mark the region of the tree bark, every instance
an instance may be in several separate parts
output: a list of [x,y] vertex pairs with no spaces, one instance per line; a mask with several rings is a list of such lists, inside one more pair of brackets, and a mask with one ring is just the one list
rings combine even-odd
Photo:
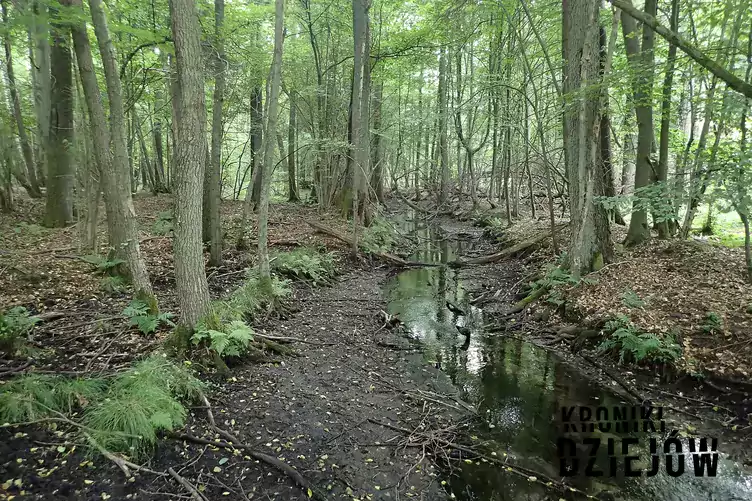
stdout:
[[51,76],[50,43],[49,39],[50,31],[47,19],[47,8],[40,5],[39,1],[35,0],[33,4],[33,23],[30,31],[31,35],[30,55],[32,80],[34,91],[34,105],[37,122],[38,145],[37,150],[37,177],[41,185],[46,186],[47,168],[48,170],[47,153],[50,129],[51,95]]
[[74,169],[70,149],[73,143],[73,89],[72,62],[68,29],[60,19],[59,12],[51,7],[52,26],[51,67],[52,80],[50,100],[51,104],[50,129],[47,157],[49,161],[47,187],[45,224],[51,227],[63,227],[74,221],[73,207]]
[[[29,193],[33,198],[41,198],[42,195],[39,186],[33,153],[24,122],[19,94],[16,86],[15,75],[13,64],[12,49],[9,29],[5,30],[4,39],[4,46],[8,84],[13,110],[13,117],[16,124],[17,131],[29,183],[31,189]],[[8,25],[7,0],[0,0],[0,7],[2,11],[3,24]]]
[[175,179],[175,223],[174,254],[176,283],[181,312],[181,323],[189,332],[206,313],[209,307],[209,292],[205,272],[201,236],[202,207],[201,202],[206,155],[206,142],[205,133],[206,117],[204,83],[200,37],[201,31],[196,10],[196,4],[191,0],[170,0],[169,4],[177,70],[179,100],[172,105],[179,105],[178,139],[175,145],[176,166]]
[[220,219],[222,135],[223,131],[223,111],[225,80],[225,56],[223,35],[222,31],[224,20],[224,0],[215,0],[215,50],[217,54],[215,62],[215,81],[213,101],[212,124],[211,162],[204,180],[204,191],[207,195],[207,205],[203,207],[207,231],[204,239],[208,238],[210,245],[210,256],[209,265],[214,266],[220,266],[222,262],[222,240]]
[[[635,193],[640,197],[640,191],[654,182],[652,163],[650,159],[654,137],[653,126],[652,95],[654,72],[654,56],[653,51],[654,33],[650,28],[643,27],[641,46],[636,37],[637,27],[634,19],[622,10],[622,24],[625,48],[632,72],[632,91],[638,128],[637,153],[635,171]],[[635,200],[625,245],[637,245],[650,238],[650,228],[647,221],[648,212],[643,201]],[[646,0],[645,11],[648,15],[655,15],[657,4],[656,0]]]
[[284,0],[275,0],[275,28],[273,57],[269,77],[269,89],[267,118],[265,135],[267,139],[264,145],[264,154],[261,177],[262,181],[259,211],[259,224],[258,247],[259,271],[262,287],[271,288],[271,277],[268,244],[268,228],[270,187],[273,170],[274,152],[274,143],[273,139],[276,135],[278,102],[281,83],[281,73],[284,32]]
[[[123,110],[122,91],[116,58],[101,0],[88,0],[100,54],[104,69],[110,113],[109,135],[106,126],[102,124],[102,135],[99,139],[99,147],[107,145],[107,150],[100,152],[101,178],[105,195],[110,243],[115,256],[124,260],[128,269],[126,275],[132,281],[137,297],[149,299],[150,308],[156,309],[152,288],[140,248],[137,223],[130,190],[130,171],[125,134],[125,118]],[[97,124],[104,121],[104,113],[93,67],[90,59],[91,53],[85,27],[80,26],[79,43],[85,43],[84,54],[89,56],[87,63],[92,66],[89,77],[92,96],[86,100],[91,101],[90,105],[100,109],[89,112],[92,116],[101,114],[101,118],[97,117]],[[92,118],[92,129],[101,128],[94,124]],[[81,0],[73,0],[79,6]],[[111,143],[111,156],[108,150]]]
[[605,209],[594,199],[604,194],[603,180],[598,164],[600,160],[599,143],[599,130],[601,94],[599,68],[599,28],[598,24],[599,0],[563,0],[565,66],[564,64],[564,94],[576,96],[565,111],[564,118],[567,133],[564,137],[565,147],[568,151],[567,158],[571,164],[568,168],[571,223],[571,239],[568,265],[573,276],[580,276],[600,267],[612,257],[608,218]]
[[440,50],[439,63],[439,77],[438,92],[439,114],[439,141],[438,139],[441,179],[440,184],[439,205],[443,204],[448,200],[449,184],[449,160],[448,143],[447,120],[448,111],[447,108],[447,77],[446,48],[442,47]]
[[[296,94],[294,90],[290,90],[289,101],[290,111],[288,129],[287,159],[288,173],[288,200],[291,202],[299,202],[299,198],[297,184],[296,161],[296,130],[297,126],[296,121]],[[282,149],[279,154],[284,154]]]

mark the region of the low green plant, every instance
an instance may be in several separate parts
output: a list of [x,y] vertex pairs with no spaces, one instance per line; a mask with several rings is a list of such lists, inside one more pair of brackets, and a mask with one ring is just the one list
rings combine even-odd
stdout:
[[26,308],[18,306],[10,309],[6,311],[0,312],[0,351],[11,357],[15,355],[25,347],[27,338],[34,326],[41,321],[38,316],[30,315]]
[[561,285],[576,285],[580,281],[572,276],[568,269],[558,266],[549,266],[544,276],[532,283],[532,291],[535,291],[539,289],[549,289]]
[[312,281],[314,284],[330,282],[335,274],[334,258],[332,253],[320,252],[313,248],[309,247],[301,247],[292,251],[279,253],[275,256],[272,264],[275,270],[281,274],[293,278]]
[[101,275],[113,274],[119,266],[125,263],[125,261],[121,259],[110,259],[106,256],[96,255],[87,255],[80,258],[82,260],[92,265],[94,268],[93,273]]
[[119,276],[105,276],[100,280],[99,284],[100,288],[103,292],[110,293],[120,293],[124,291],[126,287],[127,282],[123,277]]
[[644,307],[646,303],[640,296],[630,289],[626,289],[621,295],[622,302],[626,307],[631,308],[640,308]]
[[234,291],[229,298],[224,302],[225,318],[238,320],[249,319],[261,311],[270,311],[277,307],[281,300],[289,296],[292,292],[290,281],[273,275],[270,282],[265,284],[256,270],[249,270],[247,277],[243,284]]
[[44,227],[34,223],[20,222],[14,229],[15,233],[20,234],[24,233],[33,236],[37,237],[45,235],[48,231],[48,229]]
[[142,334],[147,335],[153,333],[162,324],[166,324],[173,327],[176,325],[170,319],[174,316],[170,313],[160,313],[154,314],[147,303],[137,299],[133,299],[128,306],[123,310],[122,314],[129,318],[129,325],[137,327]]
[[231,357],[241,357],[247,350],[249,345],[253,340],[253,330],[242,321],[236,320],[217,328],[213,328],[205,322],[199,322],[193,335],[191,340],[194,345],[199,345],[203,344],[207,350],[215,352],[220,358]]
[[57,419],[62,415],[76,421],[79,410],[83,411],[81,423],[86,434],[109,451],[126,454],[137,459],[154,448],[159,430],[171,430],[184,424],[187,412],[182,402],[196,401],[202,394],[206,386],[194,377],[188,370],[157,354],[135,364],[131,368],[108,381],[100,379],[71,379],[57,376],[31,375],[19,376],[0,387],[0,424],[15,424],[46,419]]
[[721,316],[714,312],[707,312],[704,318],[702,326],[702,332],[709,334],[716,334],[723,333],[724,329],[723,320]]
[[380,217],[376,217],[371,222],[370,226],[364,228],[360,240],[361,247],[368,253],[383,253],[389,251],[398,244],[395,230],[388,221]]
[[171,211],[164,211],[159,213],[156,220],[152,226],[152,232],[157,235],[167,235],[173,232],[174,227],[173,222],[173,215]]
[[165,430],[172,430],[184,425],[187,412],[181,401],[195,401],[203,390],[204,385],[196,379],[184,368],[159,355],[155,355],[139,363],[113,380],[103,399],[88,408],[84,416],[84,423],[91,431],[92,437],[101,445],[110,451],[125,453],[135,457],[141,457],[152,450],[157,441],[157,432]]
[[681,356],[681,348],[671,336],[658,336],[652,333],[642,333],[625,315],[620,315],[606,323],[604,330],[610,332],[609,337],[599,345],[599,351],[603,352],[617,350],[620,356],[620,362],[624,363],[632,360],[637,363],[648,362],[673,363]]

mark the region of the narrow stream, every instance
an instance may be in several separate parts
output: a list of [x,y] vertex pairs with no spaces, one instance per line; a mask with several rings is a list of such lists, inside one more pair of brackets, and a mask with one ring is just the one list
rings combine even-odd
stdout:
[[[386,287],[390,313],[399,315],[413,338],[421,341],[426,362],[439,366],[459,391],[463,399],[473,404],[479,411],[480,421],[472,433],[485,450],[495,451],[498,457],[508,457],[511,462],[560,480],[557,439],[564,434],[560,411],[563,406],[609,406],[627,405],[621,398],[587,379],[555,354],[524,341],[483,332],[483,311],[468,306],[465,290],[456,270],[443,266],[412,269],[399,273]],[[620,439],[627,436],[640,438],[639,446],[630,447],[630,454],[640,454],[640,468],[650,469],[649,437],[645,435],[602,433],[595,430],[604,442],[597,457],[597,465],[607,473],[601,477],[586,476],[581,465],[579,476],[569,477],[569,484],[604,499],[644,501],[663,500],[669,501],[752,500],[752,472],[741,467],[732,448],[721,442],[716,477],[695,477],[691,459],[687,459],[686,472],[677,478],[666,474],[666,456],[661,456],[660,470],[656,476],[624,477],[622,461],[616,477],[609,477],[609,462],[605,442],[607,438],[615,438],[617,456],[620,451]],[[447,478],[447,492],[461,500],[559,500],[561,495],[525,478],[505,472],[500,466],[482,462],[469,464],[459,461]],[[471,243],[444,238],[439,227],[425,226],[409,217],[398,222],[400,231],[408,233],[420,243],[412,259],[423,262],[446,263],[471,248]],[[679,429],[684,417],[666,415],[666,431],[648,435],[657,439],[659,452],[670,431]],[[455,315],[446,305],[447,300],[470,311],[466,317]],[[693,423],[707,437],[718,437],[707,424]],[[684,450],[689,451],[687,440],[682,438]]]

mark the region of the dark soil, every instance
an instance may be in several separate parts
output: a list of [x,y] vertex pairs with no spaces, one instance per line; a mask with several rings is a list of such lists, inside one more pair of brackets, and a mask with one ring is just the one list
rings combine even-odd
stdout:
[[[463,417],[441,404],[441,395],[454,393],[443,374],[425,361],[422,355],[399,330],[386,326],[382,310],[387,309],[380,289],[393,271],[377,262],[348,260],[341,244],[317,236],[301,221],[307,216],[338,223],[310,208],[283,206],[275,209],[269,238],[280,247],[302,243],[326,244],[333,250],[341,249],[338,267],[344,272],[331,287],[315,288],[303,283],[295,284],[287,318],[258,320],[257,333],[306,339],[286,345],[295,349],[296,355],[268,354],[273,363],[245,363],[232,367],[229,380],[208,373],[203,378],[213,383],[209,396],[218,425],[230,431],[256,451],[278,458],[298,470],[314,487],[314,492],[305,492],[280,470],[251,458],[245,451],[226,449],[165,437],[146,466],[159,474],[172,467],[210,499],[307,499],[311,496],[333,499],[441,499],[447,497],[432,458],[432,446],[376,423],[392,424],[406,429],[443,429]],[[1,303],[26,305],[33,312],[53,311],[63,315],[40,325],[34,333],[34,363],[23,371],[87,374],[112,373],[157,347],[167,334],[166,327],[151,337],[140,336],[119,314],[128,302],[128,292],[109,294],[99,292],[85,262],[60,257],[57,249],[68,242],[59,233],[45,232],[34,246],[52,250],[36,255],[24,244],[2,242],[15,257],[22,256],[23,269],[2,281],[13,285]],[[188,492],[169,477],[140,471],[130,482],[113,463],[88,449],[74,429],[60,424],[0,428],[0,499],[148,499],[189,498]],[[176,311],[169,238],[145,239],[149,266],[163,311]],[[213,296],[220,297],[232,290],[242,278],[242,270],[250,264],[246,254],[227,250],[223,269],[207,270]],[[195,407],[184,430],[174,431],[214,441],[217,437],[208,425],[205,408]],[[39,261],[44,283],[34,289],[23,279],[34,260]],[[0,374],[6,376],[28,364],[22,359],[2,361]],[[439,394],[437,403],[423,400],[415,393],[419,389]],[[154,214],[159,207],[139,210],[140,214]],[[146,200],[152,204],[166,201],[161,197]],[[76,289],[78,277],[83,279],[84,289]]]

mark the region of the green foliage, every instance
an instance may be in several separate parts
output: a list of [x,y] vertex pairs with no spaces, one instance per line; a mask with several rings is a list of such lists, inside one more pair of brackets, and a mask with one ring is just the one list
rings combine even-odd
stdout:
[[335,273],[334,258],[332,253],[322,253],[311,247],[302,247],[292,251],[279,253],[274,258],[272,264],[275,270],[282,274],[292,278],[296,278],[311,281],[315,284],[322,283],[327,283],[334,277]]
[[110,260],[108,257],[99,255],[88,255],[80,257],[82,260],[94,266],[94,273],[102,275],[111,274],[115,271],[118,266],[125,263],[125,261],[121,259],[114,259]]
[[101,290],[107,293],[120,293],[124,291],[126,287],[127,282],[123,277],[119,276],[104,276],[100,281],[99,285]]
[[665,182],[656,182],[647,186],[636,189],[633,194],[627,195],[619,195],[611,197],[600,196],[596,198],[596,202],[600,203],[606,210],[611,210],[618,209],[622,214],[626,214],[642,210],[649,212],[653,218],[654,223],[660,223],[676,219],[676,211],[672,202],[676,199],[678,194],[673,185]]
[[568,269],[557,266],[549,266],[543,278],[536,280],[532,285],[532,292],[545,287],[546,289],[561,285],[576,285],[580,281],[572,276]]
[[173,232],[174,227],[173,222],[173,215],[171,211],[163,211],[158,214],[157,218],[152,227],[152,232],[156,235],[168,235]]
[[368,253],[382,253],[390,251],[398,243],[395,230],[391,224],[382,217],[377,217],[372,220],[371,225],[363,230],[360,241],[361,247]]
[[221,357],[240,357],[246,352],[251,341],[253,341],[253,330],[242,321],[236,320],[224,325],[222,330],[216,330],[208,327],[205,322],[199,322],[193,335],[191,340],[194,345],[204,344],[207,349],[214,352]]
[[15,307],[0,313],[0,352],[4,353],[8,356],[13,356],[25,347],[26,338],[36,324],[40,322],[39,317],[30,315],[28,311],[22,307]]
[[259,276],[257,270],[249,270],[246,281],[232,293],[229,299],[223,302],[219,308],[222,318],[227,321],[249,319],[261,311],[269,311],[274,309],[282,299],[286,298],[292,293],[289,280],[281,279],[273,275],[269,283],[265,283]]
[[648,362],[673,363],[681,356],[681,349],[674,339],[668,336],[660,337],[652,333],[641,333],[635,325],[625,315],[620,315],[605,324],[604,330],[611,332],[608,338],[599,345],[599,350],[603,352],[614,350],[619,351],[621,364],[633,360],[637,363]]
[[55,397],[54,384],[55,378],[41,375],[24,375],[5,384],[0,387],[0,424],[9,423],[18,423],[36,420],[48,416],[51,410],[60,410],[59,402]]
[[135,299],[130,302],[129,306],[123,310],[122,314],[129,318],[129,325],[137,327],[141,333],[145,335],[153,333],[163,323],[174,327],[175,324],[170,320],[173,315],[170,313],[163,313],[153,314],[148,304],[144,301]]
[[641,308],[645,306],[645,302],[640,296],[630,289],[626,289],[620,296],[623,304],[629,308]]
[[707,334],[718,334],[723,333],[724,329],[723,323],[723,319],[717,313],[713,312],[707,312],[704,318],[702,326],[702,331]]
[[25,234],[36,237],[44,236],[48,231],[48,229],[44,227],[37,224],[31,223],[21,222],[16,226],[14,228],[14,232],[18,234]]
[[100,444],[111,451],[125,453],[137,457],[141,457],[152,449],[156,442],[158,432],[162,430],[172,430],[184,424],[187,413],[180,400],[195,401],[203,390],[205,385],[196,379],[184,368],[173,363],[164,356],[154,355],[135,365],[113,381],[103,399],[88,408],[84,416],[84,424],[92,429],[91,435]]

